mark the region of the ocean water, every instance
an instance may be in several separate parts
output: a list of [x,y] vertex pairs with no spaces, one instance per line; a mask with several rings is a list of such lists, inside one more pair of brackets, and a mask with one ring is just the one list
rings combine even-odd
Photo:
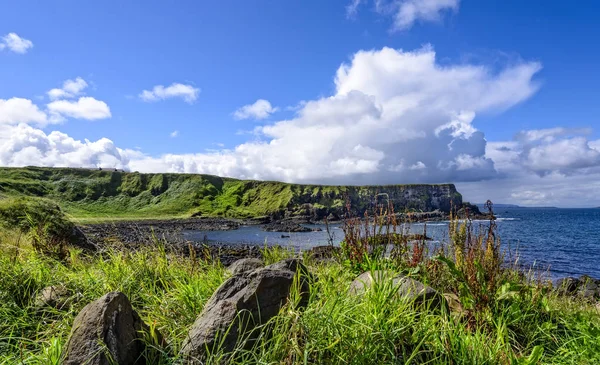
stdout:
[[[600,279],[600,209],[515,208],[496,208],[495,212],[498,218],[496,223],[503,247],[513,252],[518,252],[519,262],[523,267],[533,267],[539,270],[548,272],[552,279],[568,276],[577,276],[585,274]],[[313,228],[323,228],[321,232],[292,233],[270,232],[262,231],[259,226],[243,226],[236,230],[228,231],[189,231],[183,233],[187,239],[201,241],[205,238],[215,242],[277,245],[288,246],[303,250],[319,245],[327,244],[328,236],[324,225],[308,225]],[[412,224],[408,229],[414,233],[422,233],[426,229],[427,235],[433,238],[435,243],[448,242],[448,221]],[[335,244],[339,244],[344,235],[340,225],[330,225],[330,230]],[[486,227],[487,221],[476,221],[475,226]]]

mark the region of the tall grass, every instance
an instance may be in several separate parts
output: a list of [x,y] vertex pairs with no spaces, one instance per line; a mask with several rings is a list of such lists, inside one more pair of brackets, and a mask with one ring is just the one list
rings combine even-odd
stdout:
[[[304,261],[319,280],[310,281],[310,298],[306,307],[301,308],[296,300],[291,299],[267,325],[272,336],[260,336],[251,349],[239,347],[227,360],[233,364],[564,364],[600,364],[600,314],[593,304],[573,298],[559,297],[543,285],[525,281],[510,268],[503,266],[497,238],[490,234],[490,225],[477,230],[469,221],[454,221],[449,245],[432,251],[421,240],[409,241],[401,230],[393,230],[393,214],[384,211],[370,217],[369,231],[354,231],[355,236],[347,235],[343,259],[331,261]],[[162,242],[135,251],[109,250],[106,254],[90,257],[75,249],[70,249],[66,258],[59,260],[33,249],[31,238],[20,236],[17,231],[1,230],[0,235],[0,364],[58,364],[75,316],[86,304],[110,291],[119,290],[126,294],[144,321],[162,333],[168,345],[156,345],[157,340],[147,339],[152,345],[146,355],[152,364],[175,364],[179,362],[178,353],[188,330],[214,291],[229,276],[220,264],[198,257],[182,257],[169,253]],[[396,295],[392,283],[381,283],[360,296],[349,294],[349,286],[359,270],[385,269],[404,273],[432,286],[439,291],[457,293],[465,312],[450,315],[418,310],[407,298]],[[35,307],[35,296],[47,285],[64,285],[72,291],[73,306],[60,310]],[[282,248],[263,248],[262,255],[267,264],[299,253]],[[384,245],[403,249],[400,259],[377,251]],[[218,364],[224,356],[217,349],[208,363]],[[391,227],[390,232],[373,223],[374,219]],[[364,228],[366,219],[355,221]],[[355,242],[366,247],[349,247]],[[363,256],[352,256],[361,249]],[[414,244],[422,245],[415,252]]]

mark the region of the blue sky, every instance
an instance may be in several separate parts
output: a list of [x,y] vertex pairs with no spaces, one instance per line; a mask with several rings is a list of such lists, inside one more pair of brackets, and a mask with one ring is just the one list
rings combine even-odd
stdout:
[[[595,2],[529,1],[410,0],[266,1],[177,2],[177,6],[161,1],[129,2],[33,1],[5,2],[0,20],[0,165],[112,166],[144,171],[200,172],[238,177],[317,183],[361,183],[455,182],[468,200],[481,201],[489,197],[498,201],[534,205],[585,206],[600,205],[600,198],[589,198],[599,189],[600,149],[598,88],[600,53],[595,45],[600,34],[595,15],[599,7]],[[63,87],[64,81],[81,79],[75,90]]]

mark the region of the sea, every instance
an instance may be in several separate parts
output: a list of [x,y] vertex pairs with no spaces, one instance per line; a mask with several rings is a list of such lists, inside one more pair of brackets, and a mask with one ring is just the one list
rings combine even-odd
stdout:
[[[561,277],[587,275],[600,279],[600,209],[573,209],[551,208],[495,207],[497,233],[500,237],[506,260],[515,261],[521,268],[535,271],[555,280]],[[306,225],[311,228],[321,228],[323,231],[290,233],[274,232],[265,232],[257,225],[243,226],[236,230],[224,231],[184,231],[185,238],[194,241],[204,241],[232,244],[279,245],[305,251],[315,246],[328,244],[331,238],[334,244],[338,246],[343,237],[343,231],[340,224],[330,224],[329,235],[324,224]],[[448,242],[448,221],[416,223],[404,228],[413,233],[425,233],[434,240],[429,244],[435,245]],[[490,221],[476,221],[472,223],[476,229],[485,229]]]

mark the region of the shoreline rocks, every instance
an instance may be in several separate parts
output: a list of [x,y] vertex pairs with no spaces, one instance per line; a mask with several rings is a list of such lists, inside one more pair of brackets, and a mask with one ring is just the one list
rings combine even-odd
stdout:
[[583,275],[578,278],[572,277],[567,277],[557,280],[554,286],[558,293],[562,295],[577,296],[591,300],[596,299],[600,299],[600,279],[595,279],[586,275]]

